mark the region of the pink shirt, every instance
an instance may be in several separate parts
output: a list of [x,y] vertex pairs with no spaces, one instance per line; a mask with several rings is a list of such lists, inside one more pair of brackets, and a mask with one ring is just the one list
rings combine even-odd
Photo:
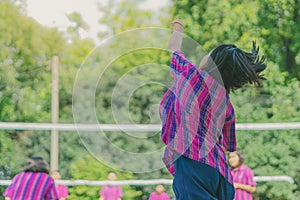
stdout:
[[58,200],[58,195],[56,190],[55,187],[54,179],[48,175],[44,173],[32,172],[22,172],[18,174],[12,179],[12,182],[5,191],[3,195],[6,197],[8,197],[12,200]]
[[100,191],[99,194],[100,196],[104,197],[104,200],[117,200],[118,198],[122,198],[123,196],[122,188],[119,186],[103,186]]
[[[234,183],[239,183],[254,186],[256,186],[256,182],[254,180],[254,174],[252,170],[247,166],[242,164],[235,170],[231,169],[231,175],[232,173]],[[235,192],[235,196],[234,200],[252,200],[252,193],[240,189],[236,189]]]
[[208,165],[216,169],[232,184],[232,179],[226,157],[225,151],[235,151],[236,147],[235,124],[235,116],[233,107],[230,101],[229,96],[225,88],[214,79],[204,70],[197,68],[195,64],[185,58],[181,51],[177,51],[173,53],[170,69],[174,82],[164,96],[160,104],[160,113],[162,124],[161,138],[166,145],[166,147],[163,159],[169,171],[174,175],[174,161],[181,155]]
[[67,186],[58,184],[57,186],[56,184],[56,188],[59,198],[68,198],[68,187]]
[[163,192],[159,194],[156,192],[154,192],[150,194],[149,200],[170,200],[170,199],[167,193]]

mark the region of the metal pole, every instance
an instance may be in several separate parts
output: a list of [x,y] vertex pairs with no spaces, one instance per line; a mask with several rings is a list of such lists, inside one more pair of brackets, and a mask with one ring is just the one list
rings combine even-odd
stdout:
[[[148,180],[118,180],[112,181],[104,180],[106,181],[92,180],[57,180],[54,182],[61,184],[71,186],[85,185],[86,186],[96,186],[113,185],[117,185],[121,186],[126,185],[139,185],[137,186],[146,185],[169,184],[172,184],[173,180],[171,179],[152,179]],[[257,182],[269,182],[284,181],[289,183],[293,185],[294,181],[291,176],[255,176],[254,179]],[[11,180],[0,180],[0,186],[6,186],[11,184]]]
[[[77,124],[75,123],[71,124],[67,124],[37,123],[10,122],[0,122],[0,130],[19,130],[17,131],[26,130],[45,130],[52,131],[50,130],[67,131],[75,131],[93,132],[98,131],[96,132],[106,131],[115,132],[119,131],[140,132],[161,132],[161,124]],[[264,131],[269,130],[300,130],[300,122],[279,122],[277,123],[257,123],[237,124],[236,127],[237,130],[251,131],[260,130]]]
[[[51,106],[52,120],[52,124],[57,124],[58,122],[59,101],[58,90],[58,57],[56,56],[54,57],[53,57],[51,62],[52,76],[52,93]],[[51,133],[51,159],[50,164],[51,170],[58,170],[58,130],[52,130]]]

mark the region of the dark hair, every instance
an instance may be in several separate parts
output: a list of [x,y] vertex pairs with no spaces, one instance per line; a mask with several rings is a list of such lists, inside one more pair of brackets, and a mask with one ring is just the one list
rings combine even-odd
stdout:
[[245,158],[241,149],[237,148],[236,151],[237,154],[239,158],[239,163],[242,164],[245,160]]
[[238,48],[232,44],[224,44],[219,46],[212,50],[210,54],[210,58],[204,68],[209,74],[221,84],[224,84],[225,89],[229,92],[237,89],[242,87],[245,83],[255,84],[259,86],[261,85],[261,81],[266,79],[260,74],[266,67],[266,64],[264,64],[265,56],[260,59],[258,55],[259,49],[253,41],[253,48],[251,53],[246,52]]
[[41,157],[32,157],[28,159],[25,164],[24,171],[27,172],[40,172],[47,173],[48,175],[49,171],[49,166],[45,159],[44,159]]

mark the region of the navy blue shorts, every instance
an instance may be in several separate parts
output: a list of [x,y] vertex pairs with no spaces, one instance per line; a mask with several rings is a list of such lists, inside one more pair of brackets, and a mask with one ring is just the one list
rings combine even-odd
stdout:
[[216,169],[210,166],[190,159],[183,156],[181,156],[174,162],[175,171],[173,183],[173,189],[177,200],[232,200],[234,197],[234,189],[233,185],[228,182]]

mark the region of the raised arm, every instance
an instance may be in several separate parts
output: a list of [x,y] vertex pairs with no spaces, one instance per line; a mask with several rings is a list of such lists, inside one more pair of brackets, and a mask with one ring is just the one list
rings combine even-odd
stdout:
[[184,29],[184,25],[180,20],[176,19],[171,22],[171,27],[173,31],[173,32],[169,40],[168,49],[171,54],[175,51],[178,50],[180,50],[182,42],[182,40]]

